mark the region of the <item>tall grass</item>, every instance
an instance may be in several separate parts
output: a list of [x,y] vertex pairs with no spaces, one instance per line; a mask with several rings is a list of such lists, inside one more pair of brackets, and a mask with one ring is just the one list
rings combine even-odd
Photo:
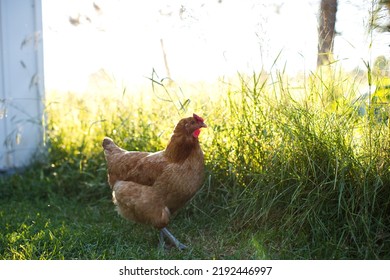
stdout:
[[[390,185],[389,160],[389,127],[386,122],[378,122],[368,115],[361,117],[355,105],[357,80],[349,81],[345,75],[338,75],[327,79],[320,74],[311,76],[307,84],[302,85],[300,98],[295,97],[292,89],[278,75],[270,87],[266,85],[270,78],[255,74],[251,77],[241,77],[241,85],[237,90],[228,92],[228,105],[230,116],[214,136],[213,142],[217,147],[218,153],[213,153],[208,163],[219,162],[218,166],[213,165],[213,172],[223,182],[224,188],[229,197],[224,199],[233,219],[238,221],[239,226],[270,227],[277,232],[275,237],[284,240],[279,249],[282,255],[297,253],[297,257],[303,257],[297,248],[306,248],[304,257],[317,258],[388,258],[389,244]],[[228,184],[223,178],[229,178]]]
[[[255,73],[251,76],[239,75],[236,82],[221,82],[216,86],[200,89],[188,87],[175,96],[180,100],[161,98],[161,93],[165,94],[173,88],[163,87],[160,94],[144,95],[124,91],[117,94],[83,95],[70,94],[62,95],[53,93],[49,96],[48,105],[51,173],[70,172],[72,184],[66,184],[65,194],[85,194],[89,198],[103,195],[100,190],[105,183],[105,167],[100,144],[105,135],[112,137],[123,147],[134,150],[156,150],[163,149],[177,120],[194,112],[204,116],[209,128],[202,131],[201,140],[206,159],[208,175],[203,189],[192,203],[193,207],[216,217],[223,215],[236,230],[269,231],[269,241],[266,245],[277,256],[283,258],[390,258],[390,244],[389,220],[390,186],[389,127],[386,121],[378,121],[368,113],[362,116],[356,98],[358,88],[364,83],[357,78],[334,70],[329,74],[315,73],[298,82],[290,80],[281,73],[273,74]],[[96,173],[101,183],[95,186],[87,181],[96,182]],[[154,84],[157,89],[162,85]]]

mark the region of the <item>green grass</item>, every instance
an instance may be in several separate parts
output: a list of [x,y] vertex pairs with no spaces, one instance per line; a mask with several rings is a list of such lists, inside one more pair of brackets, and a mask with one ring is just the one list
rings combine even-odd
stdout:
[[[369,106],[381,106],[381,118],[377,119],[371,107],[364,116],[359,113],[360,104],[355,101],[357,88],[367,83],[363,79],[334,70],[327,74],[315,73],[297,82],[281,74],[270,75],[255,73],[249,76],[240,75],[237,80],[203,86],[184,85],[182,89],[174,85],[165,86],[154,82],[154,92],[138,93],[127,90],[98,94],[50,93],[47,100],[48,132],[48,160],[36,164],[21,174],[0,178],[0,258],[5,259],[390,259],[390,131],[386,117],[387,104],[374,104]],[[155,151],[164,148],[178,119],[193,112],[204,117],[209,128],[203,130],[200,137],[206,160],[207,176],[202,190],[175,218],[170,226],[175,235],[191,248],[182,252],[171,250],[163,252],[157,248],[158,236],[154,229],[128,222],[119,217],[112,206],[110,190],[107,186],[105,164],[101,149],[101,140],[107,134],[127,149]]]
[[[0,208],[1,233],[0,242],[0,259],[242,259],[264,257],[265,253],[264,249],[259,250],[259,236],[249,231],[237,231],[228,222],[228,218],[217,219],[190,205],[176,217],[170,228],[180,240],[191,247],[187,250],[182,252],[175,249],[161,251],[158,247],[158,236],[157,231],[149,227],[130,223],[121,218],[114,210],[110,197],[108,187],[98,182],[104,182],[105,178],[103,172],[99,172],[99,179],[94,179],[97,184],[97,193],[67,194],[58,189],[53,189],[54,185],[52,179],[41,181],[36,179],[36,173],[32,170],[20,175],[15,175],[10,179],[2,180],[3,189],[1,193]],[[67,182],[59,182],[58,188],[62,188],[61,184]],[[83,180],[87,183],[85,179],[79,178],[75,180]],[[51,177],[50,173],[44,176]]]

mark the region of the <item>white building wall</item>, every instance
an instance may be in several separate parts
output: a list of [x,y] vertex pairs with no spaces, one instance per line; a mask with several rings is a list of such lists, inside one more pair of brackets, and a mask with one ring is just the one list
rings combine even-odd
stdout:
[[43,103],[44,90],[43,83],[43,60],[42,31],[41,0],[0,0],[0,172],[8,171],[28,165],[38,153],[42,152],[44,146]]

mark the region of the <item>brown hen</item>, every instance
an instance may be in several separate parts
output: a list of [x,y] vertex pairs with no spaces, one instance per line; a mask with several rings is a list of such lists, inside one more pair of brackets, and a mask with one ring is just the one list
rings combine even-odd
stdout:
[[108,176],[108,181],[112,191],[113,201],[119,213],[125,218],[139,223],[151,225],[160,230],[160,244],[164,245],[164,236],[179,249],[183,249],[187,247],[179,242],[166,228],[172,215],[189,201],[201,187],[204,177],[204,157],[199,142],[198,137],[201,128],[207,127],[202,118],[193,113],[193,117],[185,118],[179,121],[165,150],[153,153],[134,151],[127,151],[117,146],[110,138],[106,137],[103,141],[104,154],[107,162]]

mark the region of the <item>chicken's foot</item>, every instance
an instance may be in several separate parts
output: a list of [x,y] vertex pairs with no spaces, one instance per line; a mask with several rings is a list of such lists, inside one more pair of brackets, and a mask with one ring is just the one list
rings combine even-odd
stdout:
[[164,247],[164,235],[169,240],[172,245],[176,246],[179,250],[183,250],[187,248],[187,246],[181,243],[167,228],[164,228],[160,230],[160,246],[163,247]]

